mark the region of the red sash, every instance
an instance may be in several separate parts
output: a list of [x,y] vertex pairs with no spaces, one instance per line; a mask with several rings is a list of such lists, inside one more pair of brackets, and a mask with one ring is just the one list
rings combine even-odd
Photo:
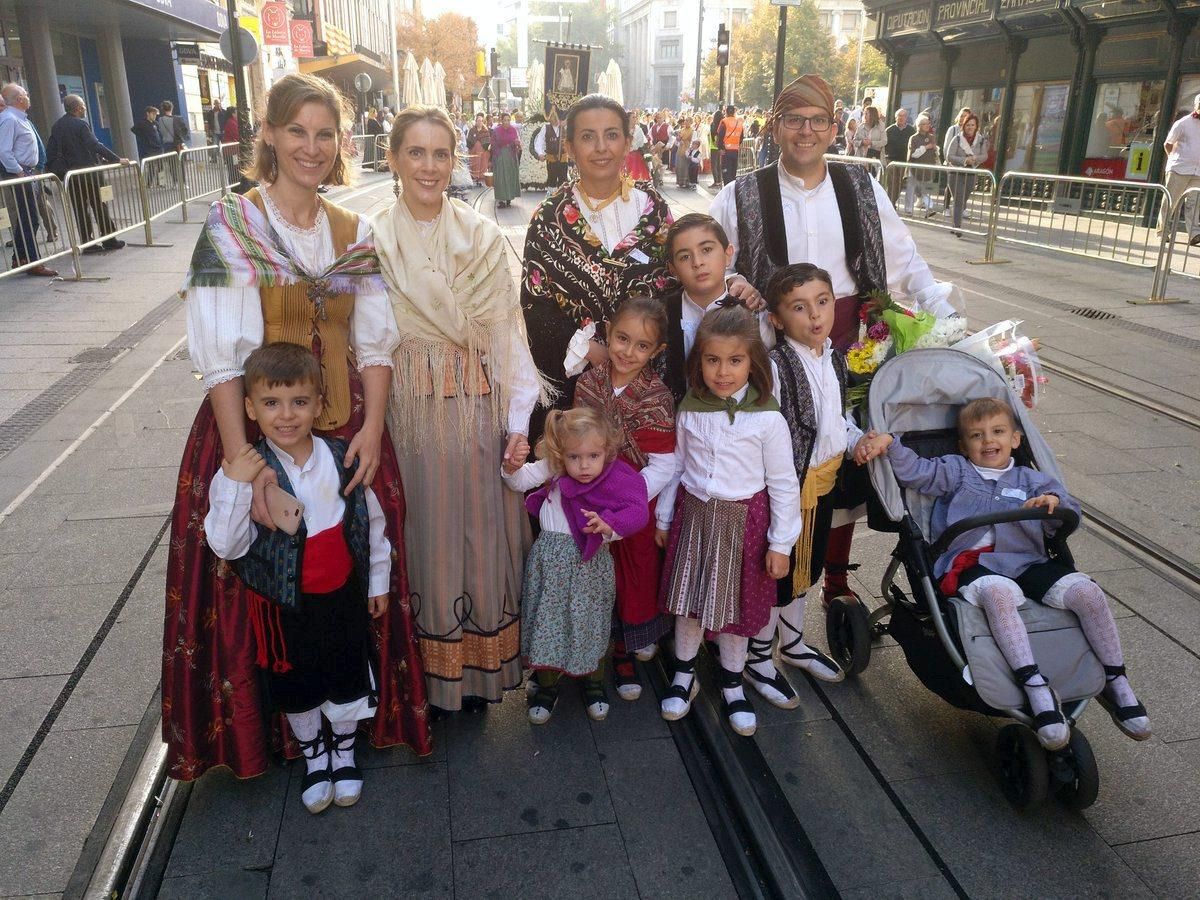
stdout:
[[306,594],[326,594],[341,588],[349,578],[353,567],[353,562],[345,537],[343,525],[340,524],[308,537],[305,546],[301,577],[301,591]]
[[857,340],[860,322],[859,314],[862,301],[858,295],[836,298],[834,321],[830,335],[834,349],[844,352]]

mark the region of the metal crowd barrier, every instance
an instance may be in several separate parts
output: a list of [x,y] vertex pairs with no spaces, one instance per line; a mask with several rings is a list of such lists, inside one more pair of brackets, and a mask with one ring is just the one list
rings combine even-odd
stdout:
[[[1189,188],[1181,195],[1163,207],[1163,217],[1159,222],[1162,232],[1150,296],[1144,303],[1161,304],[1189,301],[1166,297],[1167,282],[1171,275],[1179,275],[1192,278],[1200,278],[1200,246],[1191,245],[1191,223],[1185,221],[1185,213],[1189,213],[1189,218],[1200,216],[1200,188]],[[1184,225],[1182,233],[1178,230]]]
[[134,228],[144,227],[146,245],[154,245],[150,216],[148,193],[139,165],[115,163],[69,171],[64,182],[64,193],[69,199],[74,215],[68,219],[74,253],[114,239],[119,235]]
[[[997,184],[994,173],[986,169],[900,162],[889,162],[886,168],[885,182],[897,184],[897,210],[902,218],[923,221],[932,226],[956,232],[964,232],[980,236],[988,236]],[[959,211],[959,222],[954,221],[956,207]]]
[[215,193],[223,193],[229,184],[228,174],[230,165],[236,168],[237,162],[236,149],[232,159],[226,154],[224,148],[229,147],[236,148],[238,144],[224,144],[186,149],[179,154],[179,165],[182,182],[180,190],[182,207],[183,221],[188,222],[188,203]]
[[[0,181],[0,235],[7,251],[0,254],[0,278],[40,266],[71,253],[73,248],[63,185],[54,174],[41,174]],[[80,277],[78,257],[73,255],[75,278]]]
[[826,161],[830,161],[861,166],[867,168],[877,181],[881,179],[883,170],[883,163],[879,158],[853,156],[834,153],[825,153],[824,157]]
[[1170,196],[1163,185],[1144,182],[1118,181],[1070,176],[1009,172],[1001,178],[993,204],[984,262],[994,262],[995,244],[998,240],[1145,267],[1155,266],[1161,242],[1153,227],[1163,203],[1170,205]]
[[182,155],[175,152],[171,152],[144,158],[140,161],[141,175],[147,191],[150,219],[156,219],[184,205],[186,198],[186,189],[182,173]]

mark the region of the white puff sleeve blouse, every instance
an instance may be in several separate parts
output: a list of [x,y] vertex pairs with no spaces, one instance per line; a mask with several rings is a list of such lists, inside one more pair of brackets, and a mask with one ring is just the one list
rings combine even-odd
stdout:
[[[243,375],[246,357],[263,343],[264,325],[259,290],[252,287],[193,287],[187,291],[187,329],[190,357],[202,375],[206,390]],[[371,366],[392,366],[392,353],[399,342],[399,331],[385,291],[357,293],[350,324],[350,344],[361,369]],[[313,229],[300,229],[283,220],[268,203],[266,207],[267,217],[290,255],[308,272],[321,272],[336,260],[330,225],[322,207]],[[359,243],[371,240],[371,227],[366,217],[359,217],[357,239]]]

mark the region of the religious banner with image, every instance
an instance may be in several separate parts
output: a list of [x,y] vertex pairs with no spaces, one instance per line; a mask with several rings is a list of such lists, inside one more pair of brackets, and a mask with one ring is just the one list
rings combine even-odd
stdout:
[[549,44],[546,51],[544,91],[544,111],[548,115],[551,107],[556,108],[561,117],[574,101],[588,92],[590,59],[590,50]]

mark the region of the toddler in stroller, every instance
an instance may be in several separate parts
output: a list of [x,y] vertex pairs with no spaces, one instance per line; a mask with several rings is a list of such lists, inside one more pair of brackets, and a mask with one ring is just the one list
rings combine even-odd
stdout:
[[[1000,521],[967,530],[957,529],[933,564],[933,574],[945,596],[957,595],[985,612],[992,636],[1027,698],[1037,739],[1046,750],[1057,751],[1068,745],[1072,733],[1056,692],[1039,670],[1019,608],[1029,600],[1074,613],[1093,653],[1104,667],[1105,683],[1099,699],[1123,734],[1140,741],[1151,737],[1149,717],[1128,683],[1118,631],[1102,589],[1088,577],[1076,571],[1068,556],[1050,559],[1044,542],[1062,526],[1063,516],[1039,520]],[[1021,444],[1022,432],[1012,409],[1006,400],[979,398],[964,405],[957,416],[960,454],[924,459],[890,434],[868,434],[857,454],[862,462],[886,452],[895,479],[901,486],[938,499],[932,510],[932,532],[937,535],[970,518],[1023,509],[1044,509],[1049,517],[1068,509],[1067,521],[1078,521],[1079,506],[1055,476],[1014,462],[1013,453]]]

